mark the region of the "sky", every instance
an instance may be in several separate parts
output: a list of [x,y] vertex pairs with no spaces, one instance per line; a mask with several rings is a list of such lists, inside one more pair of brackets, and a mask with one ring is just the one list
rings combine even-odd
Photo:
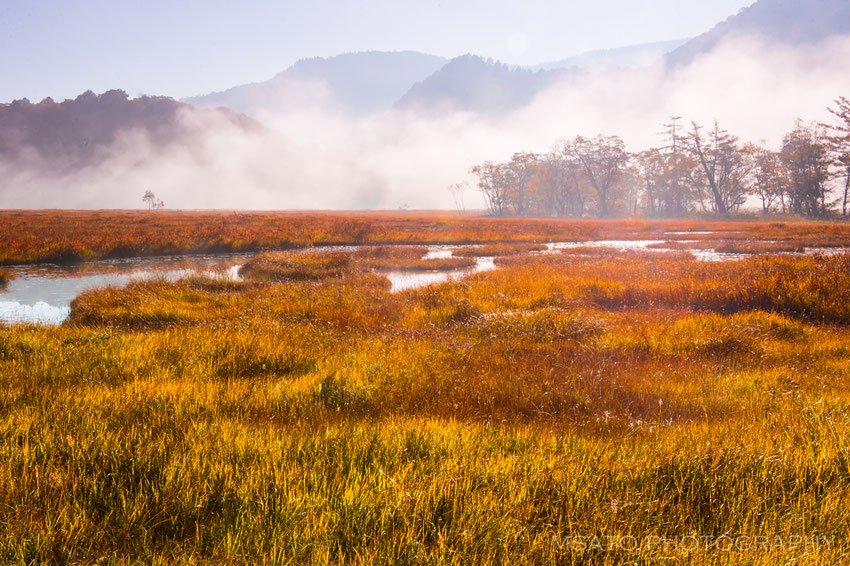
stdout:
[[267,80],[301,58],[370,50],[415,50],[448,57],[472,53],[518,65],[537,64],[595,50],[696,36],[750,4],[753,0],[451,0],[439,1],[417,0],[241,0],[0,0],[0,103],[26,97],[34,102],[48,96],[60,101],[90,89],[99,92],[118,87],[135,96],[140,94],[165,95],[180,98],[225,89],[239,84]]

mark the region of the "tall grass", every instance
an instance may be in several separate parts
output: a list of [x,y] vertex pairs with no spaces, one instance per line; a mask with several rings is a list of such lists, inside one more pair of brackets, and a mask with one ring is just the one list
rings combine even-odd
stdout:
[[[456,282],[392,294],[383,279],[365,268],[355,252],[314,253],[298,265],[290,254],[266,254],[236,283],[197,276],[177,282],[151,281],[84,293],[73,305],[71,321],[59,328],[0,327],[0,551],[7,563],[131,563],[580,564],[678,563],[838,564],[850,550],[846,527],[850,518],[850,336],[845,311],[847,264],[843,258],[771,258],[707,265],[680,257],[547,255],[505,258],[501,268]],[[665,546],[656,541],[721,536],[769,537],[767,549]],[[637,549],[563,546],[564,540],[635,536]],[[826,537],[817,547],[791,546],[797,536]]]

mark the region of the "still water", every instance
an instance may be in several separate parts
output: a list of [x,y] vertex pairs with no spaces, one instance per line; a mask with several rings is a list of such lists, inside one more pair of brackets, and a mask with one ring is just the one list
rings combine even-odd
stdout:
[[239,268],[251,254],[229,254],[220,255],[137,258],[93,261],[73,266],[46,264],[30,266],[16,266],[3,268],[14,276],[5,290],[0,291],[0,321],[8,323],[31,323],[53,325],[62,323],[70,314],[70,304],[81,292],[95,288],[109,286],[123,286],[131,281],[160,278],[174,280],[193,274],[202,273],[217,274],[222,277],[236,278]]

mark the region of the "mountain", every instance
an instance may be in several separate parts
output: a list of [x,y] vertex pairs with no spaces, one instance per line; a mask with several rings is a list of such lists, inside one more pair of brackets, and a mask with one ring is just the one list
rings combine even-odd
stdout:
[[239,86],[224,91],[185,99],[189,103],[199,107],[223,106],[233,110],[255,116],[268,112],[277,112],[304,105],[318,102],[327,107],[337,107],[350,114],[363,115],[388,108],[414,84],[436,71],[446,63],[446,59],[413,51],[393,52],[365,52],[344,54],[332,57],[304,59],[267,81]]
[[58,103],[49,98],[34,104],[25,99],[0,105],[0,161],[17,162],[40,157],[40,162],[55,169],[74,169],[94,165],[106,158],[111,147],[125,136],[143,136],[156,147],[165,147],[175,143],[187,142],[188,138],[206,125],[226,123],[244,130],[260,129],[259,123],[226,110],[200,110],[171,98],[145,96],[131,100],[123,90],[111,90],[99,95],[89,91],[73,99]]
[[691,40],[668,54],[667,61],[670,66],[685,65],[701,54],[709,52],[725,38],[743,36],[754,36],[765,40],[793,45],[808,44],[830,36],[850,34],[850,0],[760,0],[750,6],[745,8],[705,33]]
[[532,100],[534,96],[559,79],[569,75],[566,71],[558,70],[532,70],[508,66],[499,62],[472,55],[465,55],[453,59],[436,72],[416,84],[395,104],[395,108],[406,110],[414,109],[435,112],[450,110],[461,110],[487,113],[504,112],[523,106]]
[[650,65],[663,59],[664,55],[685,44],[689,39],[674,40],[628,46],[610,49],[590,51],[575,56],[560,60],[529,67],[530,70],[579,69],[589,71],[603,71],[612,69],[635,68]]

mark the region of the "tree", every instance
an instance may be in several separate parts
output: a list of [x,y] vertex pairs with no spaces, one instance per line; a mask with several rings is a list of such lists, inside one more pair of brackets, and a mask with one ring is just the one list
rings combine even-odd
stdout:
[[488,161],[482,164],[472,167],[470,173],[477,175],[479,179],[478,183],[478,187],[484,197],[489,213],[494,216],[504,216],[508,210],[508,193],[511,184],[510,173],[505,164]]
[[452,195],[458,212],[462,216],[465,212],[465,206],[463,196],[463,194],[467,187],[468,186],[466,182],[461,183],[456,183],[449,186],[448,188]]
[[539,198],[538,192],[539,178],[539,156],[533,153],[519,152],[513,155],[511,160],[507,165],[509,172],[510,186],[507,192],[507,198],[514,214],[518,216],[529,216],[534,210],[539,208],[538,204]]
[[617,136],[600,136],[593,139],[578,136],[565,146],[565,152],[578,163],[584,176],[597,195],[597,212],[600,217],[607,217],[611,213],[616,191],[624,177],[630,156],[626,151],[623,141]]
[[635,156],[635,161],[637,172],[642,184],[646,210],[648,215],[655,216],[660,208],[660,187],[663,183],[664,157],[659,149],[655,148],[651,148],[640,153]]
[[827,125],[832,134],[828,137],[832,153],[834,165],[840,170],[844,178],[844,182],[842,202],[842,215],[847,216],[848,198],[850,191],[850,100],[842,96],[835,100],[836,108],[828,108],[828,111],[841,121],[836,125]]
[[781,159],[778,153],[759,146],[752,145],[749,150],[752,160],[752,184],[753,194],[759,197],[762,203],[762,211],[766,214],[773,210],[777,202],[781,204],[783,214],[785,210],[785,188],[787,176]]
[[540,190],[542,198],[542,205],[546,214],[562,217],[581,217],[584,213],[587,199],[585,194],[587,189],[581,178],[580,166],[565,153],[564,147],[567,142],[561,142],[561,146],[541,158],[539,163],[540,173]]
[[716,120],[714,126],[705,140],[702,135],[702,127],[692,121],[692,130],[688,138],[690,151],[694,161],[699,164],[698,172],[691,177],[701,201],[701,205],[705,208],[705,197],[703,188],[706,184],[711,192],[710,206],[713,213],[722,214],[736,210],[745,202],[749,191],[748,180],[751,164],[744,151],[738,145],[738,138],[721,129]]
[[798,119],[794,130],[784,137],[781,152],[781,159],[788,176],[788,195],[792,212],[808,216],[824,216],[832,203],[827,202],[829,191],[828,185],[832,160],[824,127],[820,125],[807,125]]
[[682,118],[678,116],[672,116],[668,124],[662,124],[665,129],[662,133],[665,137],[666,145],[660,149],[662,168],[657,178],[656,192],[659,204],[659,211],[668,217],[682,217],[689,208],[690,195],[687,189],[695,163],[690,159],[685,150],[685,138],[681,131],[679,122]]
[[164,202],[156,197],[152,191],[146,190],[142,198],[143,202],[148,206],[149,210],[160,209],[164,208]]

